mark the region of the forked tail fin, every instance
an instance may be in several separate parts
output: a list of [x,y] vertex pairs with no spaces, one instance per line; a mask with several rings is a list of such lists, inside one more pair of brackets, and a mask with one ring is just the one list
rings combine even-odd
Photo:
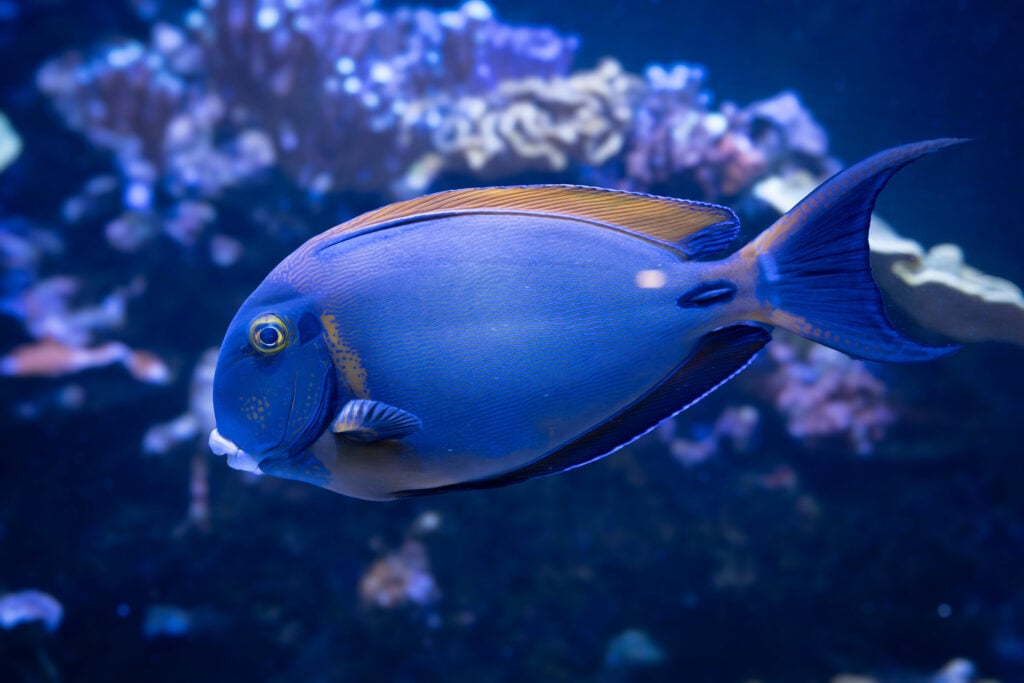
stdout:
[[826,181],[742,250],[741,255],[758,263],[757,295],[766,321],[856,357],[882,361],[918,361],[941,357],[959,347],[953,346],[934,347],[919,344],[898,333],[886,315],[880,291],[871,276],[868,230],[875,199],[890,177],[902,167],[924,155],[965,140],[948,138],[908,144],[881,152],[841,172]]

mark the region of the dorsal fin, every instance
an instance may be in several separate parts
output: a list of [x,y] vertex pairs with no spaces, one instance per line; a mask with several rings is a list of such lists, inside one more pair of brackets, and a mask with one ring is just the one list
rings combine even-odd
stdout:
[[679,246],[692,258],[701,257],[720,250],[734,239],[739,229],[738,219],[730,209],[712,204],[592,187],[569,185],[531,185],[454,190],[437,193],[388,205],[361,215],[324,233],[319,239],[333,243],[340,237],[379,225],[417,216],[466,212],[501,212],[532,213],[581,219],[609,225]]

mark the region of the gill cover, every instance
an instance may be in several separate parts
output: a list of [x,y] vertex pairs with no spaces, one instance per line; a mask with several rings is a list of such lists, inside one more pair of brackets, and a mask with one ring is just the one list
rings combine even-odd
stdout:
[[[214,404],[217,439],[221,450],[239,449],[256,463],[270,454],[288,454],[304,449],[323,431],[331,418],[337,390],[334,372],[319,320],[300,297],[267,296],[260,288],[242,307],[230,325],[221,350],[214,382]],[[274,305],[263,305],[263,300],[272,300]]]

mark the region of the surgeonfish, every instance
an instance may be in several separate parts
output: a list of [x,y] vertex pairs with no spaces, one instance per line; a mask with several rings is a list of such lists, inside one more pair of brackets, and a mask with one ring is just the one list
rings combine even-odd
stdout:
[[777,326],[859,358],[882,361],[921,361],[944,356],[956,347],[922,345],[901,335],[889,321],[870,271],[867,233],[874,201],[889,178],[908,162],[961,140],[938,139],[898,147],[878,154],[830,178],[750,243],[721,259],[740,227],[732,210],[712,204],[579,186],[551,185],[455,190],[383,206],[315,236],[282,261],[242,305],[225,333],[214,378],[215,427],[209,445],[233,467],[308,482],[345,495],[374,500],[505,485],[578,467],[614,452],[690,406],[747,367]]

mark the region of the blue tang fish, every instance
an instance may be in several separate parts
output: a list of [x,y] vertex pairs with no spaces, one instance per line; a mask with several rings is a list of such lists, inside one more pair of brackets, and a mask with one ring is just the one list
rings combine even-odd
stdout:
[[942,356],[954,347],[927,347],[903,337],[890,323],[870,271],[867,231],[875,198],[894,172],[920,156],[959,141],[941,138],[884,151],[830,178],[753,241],[725,258],[718,258],[739,233],[738,219],[729,209],[711,204],[577,186],[524,186],[449,191],[385,206],[315,236],[281,262],[240,307],[222,342],[214,383],[215,428],[209,445],[233,467],[311,483],[345,495],[374,500],[505,485],[577,467],[610,454],[702,398],[746,367],[778,326],[861,359],[915,362]]

